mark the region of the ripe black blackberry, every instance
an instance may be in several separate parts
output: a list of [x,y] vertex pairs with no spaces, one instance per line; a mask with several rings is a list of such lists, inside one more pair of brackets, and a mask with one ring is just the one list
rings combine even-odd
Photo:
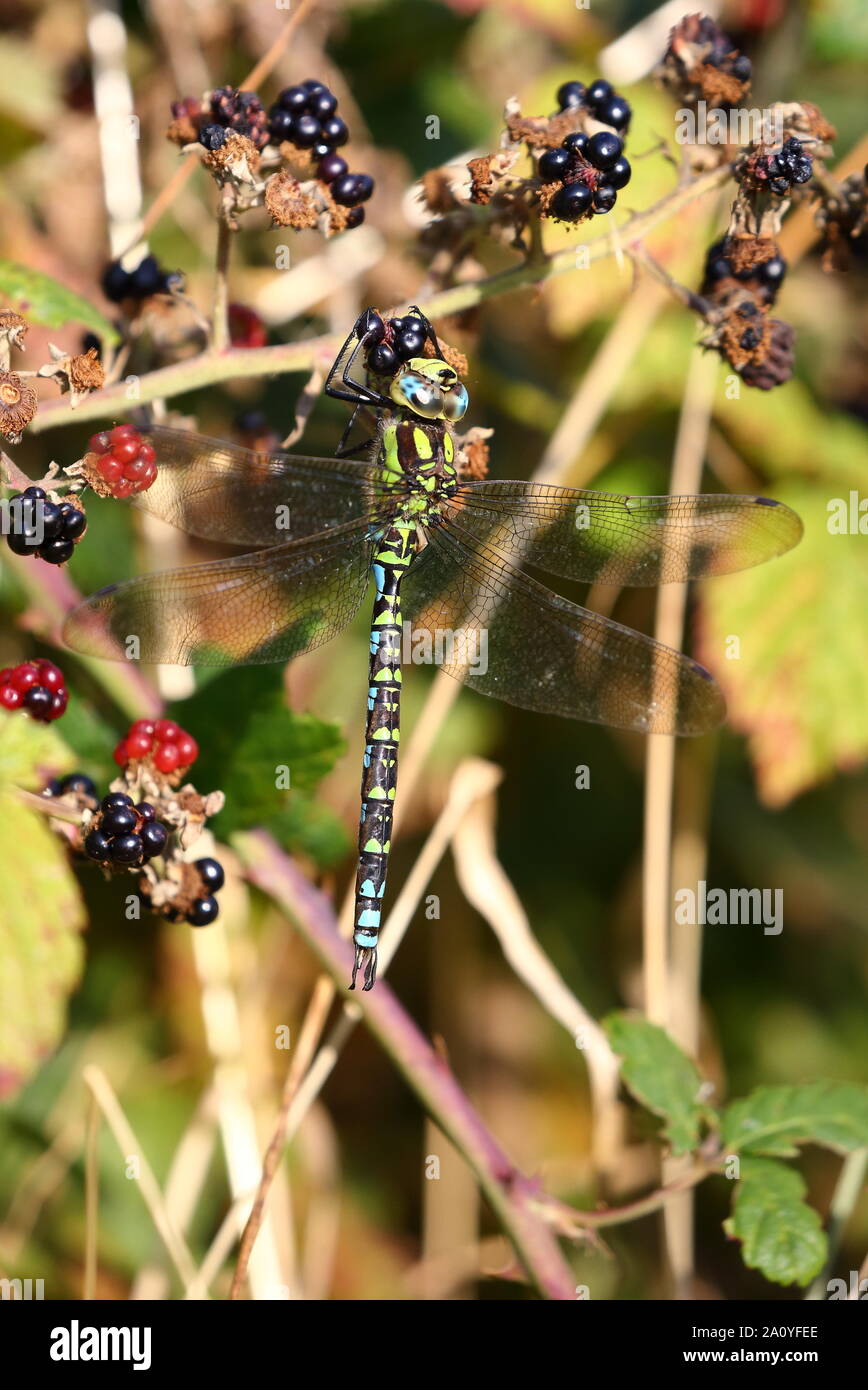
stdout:
[[374,190],[374,181],[367,173],[350,173],[347,162],[334,151],[348,142],[349,134],[346,124],[337,114],[338,99],[324,84],[315,79],[308,79],[283,90],[267,115],[271,141],[278,144],[288,142],[300,150],[309,151],[317,161],[317,177],[328,185],[333,201],[351,210],[346,220],[348,229],[364,222],[364,212],[360,205],[370,198]]
[[552,197],[549,206],[551,214],[559,220],[574,223],[591,214],[603,214],[611,211],[617,200],[617,192],[629,182],[632,173],[630,163],[623,154],[623,141],[610,131],[600,131],[590,137],[582,131],[566,135],[560,147],[544,150],[539,158],[538,173],[544,183],[559,183],[563,185]]
[[558,90],[556,97],[560,111],[584,107],[595,120],[621,133],[627,133],[632,115],[630,104],[604,79],[597,79],[586,87],[581,82],[571,81],[563,84]]
[[186,920],[193,926],[209,926],[219,914],[219,905],[214,895],[223,887],[225,876],[223,868],[219,861],[211,857],[205,857],[196,861],[193,866],[197,872],[203,891],[193,902],[186,916]]
[[802,143],[796,137],[790,137],[779,150],[768,157],[765,163],[770,191],[779,196],[786,196],[791,186],[806,183],[813,175],[813,163],[811,157],[805,154]]
[[99,862],[110,862],[122,867],[137,866],[162,853],[168,839],[169,829],[156,819],[154,807],[145,801],[134,805],[131,797],[122,793],[111,793],[103,798],[96,818],[84,841],[84,849],[87,856]]
[[[133,270],[126,270],[119,261],[110,261],[104,270],[101,282],[103,293],[112,303],[120,303],[125,300],[140,301],[155,294],[183,288],[184,279],[180,272],[170,272],[163,269],[152,255],[146,255]],[[222,130],[222,127],[204,127],[204,130]],[[206,146],[213,149],[218,146]]]
[[75,545],[82,537],[87,527],[86,516],[80,504],[69,501],[52,502],[41,487],[33,485],[10,498],[10,510],[11,526],[5,538],[10,551],[20,556],[35,556],[53,565],[64,564],[72,556]]

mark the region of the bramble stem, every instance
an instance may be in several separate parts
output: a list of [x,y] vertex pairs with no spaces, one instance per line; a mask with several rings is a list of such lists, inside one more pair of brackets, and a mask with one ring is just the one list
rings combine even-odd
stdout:
[[[366,1024],[434,1120],[467,1161],[535,1287],[545,1300],[574,1301],[576,1281],[542,1212],[547,1199],[535,1181],[524,1176],[501,1149],[439,1055],[431,1047],[384,980],[375,991],[360,994],[353,1000]],[[352,946],[338,936],[332,905],[307,879],[266,832],[254,832],[236,837],[250,880],[286,911],[329,974],[344,988],[352,960]]]
[[[429,298],[420,308],[430,318],[457,315],[499,295],[509,293],[577,268],[577,251],[584,251],[586,264],[614,255],[616,245],[633,242],[690,203],[719,189],[731,176],[729,166],[722,166],[677,189],[644,212],[633,215],[620,229],[587,245],[573,246],[530,264],[523,261],[510,269],[478,281],[453,286]],[[172,397],[225,380],[310,371],[318,364],[331,362],[341,343],[335,334],[319,338],[255,349],[230,347],[218,354],[212,349],[194,358],[171,364],[142,376],[136,405]],[[62,399],[44,403],[29,429],[35,433],[63,425],[121,415],[131,408],[124,382],[92,394],[74,410]]]

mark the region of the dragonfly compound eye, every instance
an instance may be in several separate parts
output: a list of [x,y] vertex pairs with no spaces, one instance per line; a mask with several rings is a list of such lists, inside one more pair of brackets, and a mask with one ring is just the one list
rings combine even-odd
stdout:
[[458,384],[444,393],[444,414],[446,419],[452,422],[456,422],[464,416],[469,404],[469,397],[466,389],[462,384]]
[[390,389],[391,397],[400,405],[404,405],[415,414],[427,419],[442,418],[444,413],[444,395],[435,384],[423,377],[412,373],[404,373],[395,379]]

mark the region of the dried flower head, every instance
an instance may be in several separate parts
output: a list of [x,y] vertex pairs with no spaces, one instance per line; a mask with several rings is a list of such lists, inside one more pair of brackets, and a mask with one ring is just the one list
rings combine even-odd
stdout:
[[91,392],[101,389],[105,382],[105,373],[95,348],[90,348],[86,353],[74,355],[66,353],[52,344],[48,344],[52,361],[40,367],[37,374],[41,377],[54,379],[62,391],[70,391],[70,404],[74,407]]
[[16,372],[0,371],[0,432],[13,444],[20,442],[24,430],[34,418],[37,410],[38,401],[36,389],[23,380]]
[[0,314],[0,341],[9,347],[14,347],[20,350],[24,347],[24,337],[29,330],[29,326],[23,317],[14,311],[10,310],[2,310]]

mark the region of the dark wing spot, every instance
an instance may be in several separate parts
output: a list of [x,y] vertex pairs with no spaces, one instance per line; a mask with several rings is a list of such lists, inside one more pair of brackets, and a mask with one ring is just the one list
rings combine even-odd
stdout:
[[780,504],[776,500],[764,497],[756,497],[754,500],[757,505],[760,505],[772,507],[776,507]]

